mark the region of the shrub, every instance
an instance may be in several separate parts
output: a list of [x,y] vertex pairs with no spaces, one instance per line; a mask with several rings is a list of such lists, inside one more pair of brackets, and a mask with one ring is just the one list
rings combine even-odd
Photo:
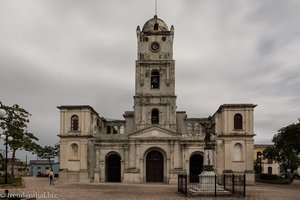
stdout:
[[269,180],[274,180],[278,179],[277,175],[271,174],[261,174],[260,177],[260,179]]
[[266,183],[279,184],[289,184],[293,181],[292,180],[288,179],[283,179],[285,178],[276,175],[266,174],[261,174],[257,180],[257,181]]

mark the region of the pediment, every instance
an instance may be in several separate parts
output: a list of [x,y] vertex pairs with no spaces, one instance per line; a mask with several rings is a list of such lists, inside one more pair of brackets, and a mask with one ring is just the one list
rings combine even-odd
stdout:
[[134,138],[145,139],[149,138],[164,139],[173,139],[178,137],[178,135],[176,132],[166,129],[159,127],[150,127],[138,131],[129,135],[130,138]]

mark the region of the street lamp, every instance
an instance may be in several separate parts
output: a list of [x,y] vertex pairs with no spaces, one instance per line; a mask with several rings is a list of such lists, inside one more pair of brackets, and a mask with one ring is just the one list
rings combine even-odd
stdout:
[[3,106],[1,100],[0,102],[0,118],[2,118],[6,115],[6,111],[1,107]]
[[[5,184],[9,183],[8,182],[8,172],[7,167],[8,169],[8,141],[12,141],[13,139],[13,137],[7,135],[1,134],[0,138],[4,140],[5,142],[5,148],[6,152],[5,157]],[[6,111],[2,108],[2,104],[0,100],[0,119],[4,117],[6,115]]]

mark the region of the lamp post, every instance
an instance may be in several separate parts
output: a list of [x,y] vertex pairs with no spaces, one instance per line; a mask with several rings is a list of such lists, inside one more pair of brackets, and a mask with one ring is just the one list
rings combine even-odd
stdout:
[[8,182],[8,141],[12,141],[13,139],[13,137],[6,135],[3,134],[2,136],[1,134],[1,138],[4,139],[5,143],[5,153],[6,151],[5,156],[5,184],[9,183]]
[[[8,182],[8,168],[7,170],[8,166],[8,141],[12,141],[13,139],[13,137],[9,136],[6,134],[7,135],[2,134],[0,137],[1,138],[5,141],[5,184],[9,183]],[[4,117],[6,115],[6,111],[2,108],[2,104],[0,100],[0,119]]]
[[260,169],[260,173],[261,175],[263,170],[262,167],[262,163],[263,155],[259,155],[258,157],[259,159]]
[[1,100],[0,102],[0,118],[4,117],[6,115],[6,111],[1,107],[3,106]]

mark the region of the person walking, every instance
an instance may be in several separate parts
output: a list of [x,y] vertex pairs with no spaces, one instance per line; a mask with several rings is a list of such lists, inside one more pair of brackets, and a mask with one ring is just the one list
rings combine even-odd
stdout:
[[49,174],[50,184],[50,185],[54,185],[54,177],[53,170],[52,168]]

